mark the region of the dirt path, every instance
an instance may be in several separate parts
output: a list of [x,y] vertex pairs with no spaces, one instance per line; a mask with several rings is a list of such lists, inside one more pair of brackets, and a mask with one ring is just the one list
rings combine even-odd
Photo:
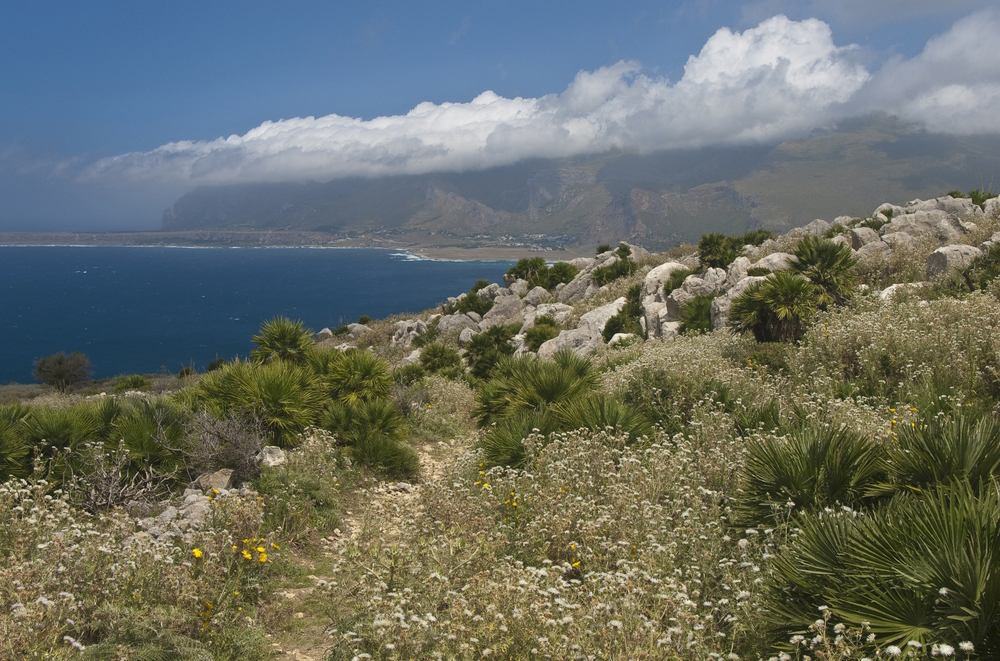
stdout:
[[[461,452],[458,440],[433,442],[416,448],[421,468],[421,479],[416,482],[379,482],[356,493],[356,506],[341,517],[341,528],[320,540],[320,555],[308,567],[316,571],[306,576],[309,586],[280,588],[274,596],[283,601],[281,610],[290,612],[284,629],[268,635],[274,640],[271,644],[277,658],[298,661],[321,661],[331,644],[327,629],[329,623],[328,604],[317,586],[334,579],[322,572],[339,553],[345,541],[357,539],[363,532],[373,533],[387,539],[397,536],[405,519],[410,519],[422,509],[422,492],[425,484],[440,480],[446,475],[448,462]],[[378,528],[366,531],[365,526]]]

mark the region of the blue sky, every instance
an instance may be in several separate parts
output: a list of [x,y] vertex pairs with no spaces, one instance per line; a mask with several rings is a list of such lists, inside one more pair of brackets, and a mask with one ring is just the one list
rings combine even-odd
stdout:
[[6,6],[0,36],[0,230],[156,228],[163,208],[197,185],[484,168],[535,156],[776,141],[863,111],[884,110],[934,129],[967,133],[1000,131],[1000,65],[995,55],[1000,16],[994,0],[824,0],[549,2],[263,2],[38,2]]

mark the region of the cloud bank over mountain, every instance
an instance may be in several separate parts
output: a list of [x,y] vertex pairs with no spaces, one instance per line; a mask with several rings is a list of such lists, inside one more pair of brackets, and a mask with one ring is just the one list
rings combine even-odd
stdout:
[[421,103],[404,115],[362,119],[333,115],[268,121],[244,134],[208,141],[177,141],[154,149],[102,159],[83,171],[82,181],[140,181],[179,184],[212,184],[408,174],[490,168],[533,157],[560,157],[622,149],[642,151],[779,141],[844,118],[874,111],[889,112],[938,132],[967,133],[1000,131],[1000,114],[994,111],[1000,98],[1000,65],[991,50],[1000,27],[1000,11],[983,11],[961,20],[944,33],[928,41],[922,53],[910,59],[893,58],[872,72],[863,63],[864,51],[856,45],[836,46],[829,25],[815,18],[796,22],[779,14],[742,33],[720,28],[686,64],[681,78],[675,82],[645,74],[639,62],[626,61],[577,75],[564,92],[536,98],[505,98],[487,90],[468,103]]

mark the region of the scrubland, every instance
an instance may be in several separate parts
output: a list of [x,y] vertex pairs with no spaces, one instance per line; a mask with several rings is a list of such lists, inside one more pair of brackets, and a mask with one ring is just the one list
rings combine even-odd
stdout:
[[[884,299],[878,292],[889,284],[921,281],[929,245],[884,258],[850,264],[844,303],[809,306],[794,341],[758,343],[753,334],[725,330],[607,346],[585,359],[563,354],[548,362],[484,345],[471,352],[451,336],[428,337],[423,346],[439,345],[422,364],[392,368],[406,352],[391,345],[392,320],[378,321],[346,351],[311,343],[311,332],[281,318],[262,327],[253,359],[179,381],[176,388],[101,397],[50,393],[0,405],[0,658],[367,659],[796,659],[997,658],[1000,654],[1000,453],[1000,289],[983,260],[969,279],[952,272]],[[155,537],[139,522],[158,513],[201,473],[233,468],[234,489],[207,493],[210,512],[202,524]],[[576,317],[631,290],[662,257],[653,256],[575,307]],[[266,445],[283,447],[287,463],[263,468],[251,457]],[[979,231],[989,238],[995,219]]]

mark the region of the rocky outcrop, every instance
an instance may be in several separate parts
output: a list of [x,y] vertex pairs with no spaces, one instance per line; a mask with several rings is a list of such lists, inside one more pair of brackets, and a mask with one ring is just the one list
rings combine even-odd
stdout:
[[626,302],[625,297],[621,297],[612,302],[594,309],[581,316],[577,326],[578,329],[587,329],[600,338],[608,321],[614,316],[619,313]]
[[480,330],[479,324],[468,315],[461,313],[457,313],[449,315],[443,315],[438,321],[437,329],[440,333],[446,335],[460,331],[465,328],[470,328],[477,332],[481,331]]
[[524,320],[524,303],[520,297],[509,292],[504,295],[499,295],[494,298],[494,305],[483,317],[479,325],[479,330],[484,331],[494,326],[517,323],[522,324]]
[[537,352],[539,357],[551,359],[557,352],[568,349],[579,355],[584,356],[591,354],[603,345],[603,338],[596,336],[587,328],[579,328],[562,332],[555,338],[549,340],[542,344]]
[[850,229],[849,234],[852,249],[859,250],[864,246],[879,240],[879,233],[870,227],[859,227]]
[[643,311],[642,325],[650,338],[662,338],[662,324],[668,321],[666,299],[670,292],[664,292],[663,288],[675,272],[687,270],[688,267],[681,263],[671,261],[660,265],[650,270],[644,278],[641,290],[641,303]]
[[526,305],[536,306],[548,301],[552,298],[552,294],[547,290],[540,286],[536,286],[528,292],[524,297],[524,301]]
[[970,219],[985,219],[984,211],[967,199],[957,199],[950,196],[946,196],[929,200],[914,200],[901,207],[883,203],[876,211],[876,215],[890,221],[880,229],[880,234],[903,232],[912,236],[927,236],[944,243],[954,243],[958,238],[972,227]]
[[666,304],[670,322],[679,320],[683,306],[699,295],[710,295],[722,292],[727,278],[727,272],[720,268],[711,268],[700,275],[692,275],[687,277],[679,288],[673,290],[666,299]]
[[729,313],[732,302],[735,298],[742,294],[751,286],[756,283],[762,282],[767,278],[763,276],[747,276],[736,283],[723,295],[717,297],[712,301],[711,312],[712,325],[713,329],[720,329],[725,328],[728,322]]
[[952,270],[956,270],[967,265],[982,254],[979,248],[966,245],[959,244],[940,247],[933,252],[927,257],[926,278],[931,279]]
[[543,316],[551,318],[563,327],[572,317],[574,311],[572,307],[568,305],[560,303],[546,303],[526,311],[521,331],[522,333],[533,327],[537,318]]
[[770,254],[766,255],[750,266],[751,269],[756,268],[765,268],[773,272],[778,271],[788,270],[792,265],[796,261],[794,255],[782,252],[775,252]]
[[417,320],[404,320],[396,322],[394,326],[393,336],[390,340],[390,346],[398,346],[404,348],[408,348],[412,343],[414,339],[427,331],[427,326],[423,321]]

